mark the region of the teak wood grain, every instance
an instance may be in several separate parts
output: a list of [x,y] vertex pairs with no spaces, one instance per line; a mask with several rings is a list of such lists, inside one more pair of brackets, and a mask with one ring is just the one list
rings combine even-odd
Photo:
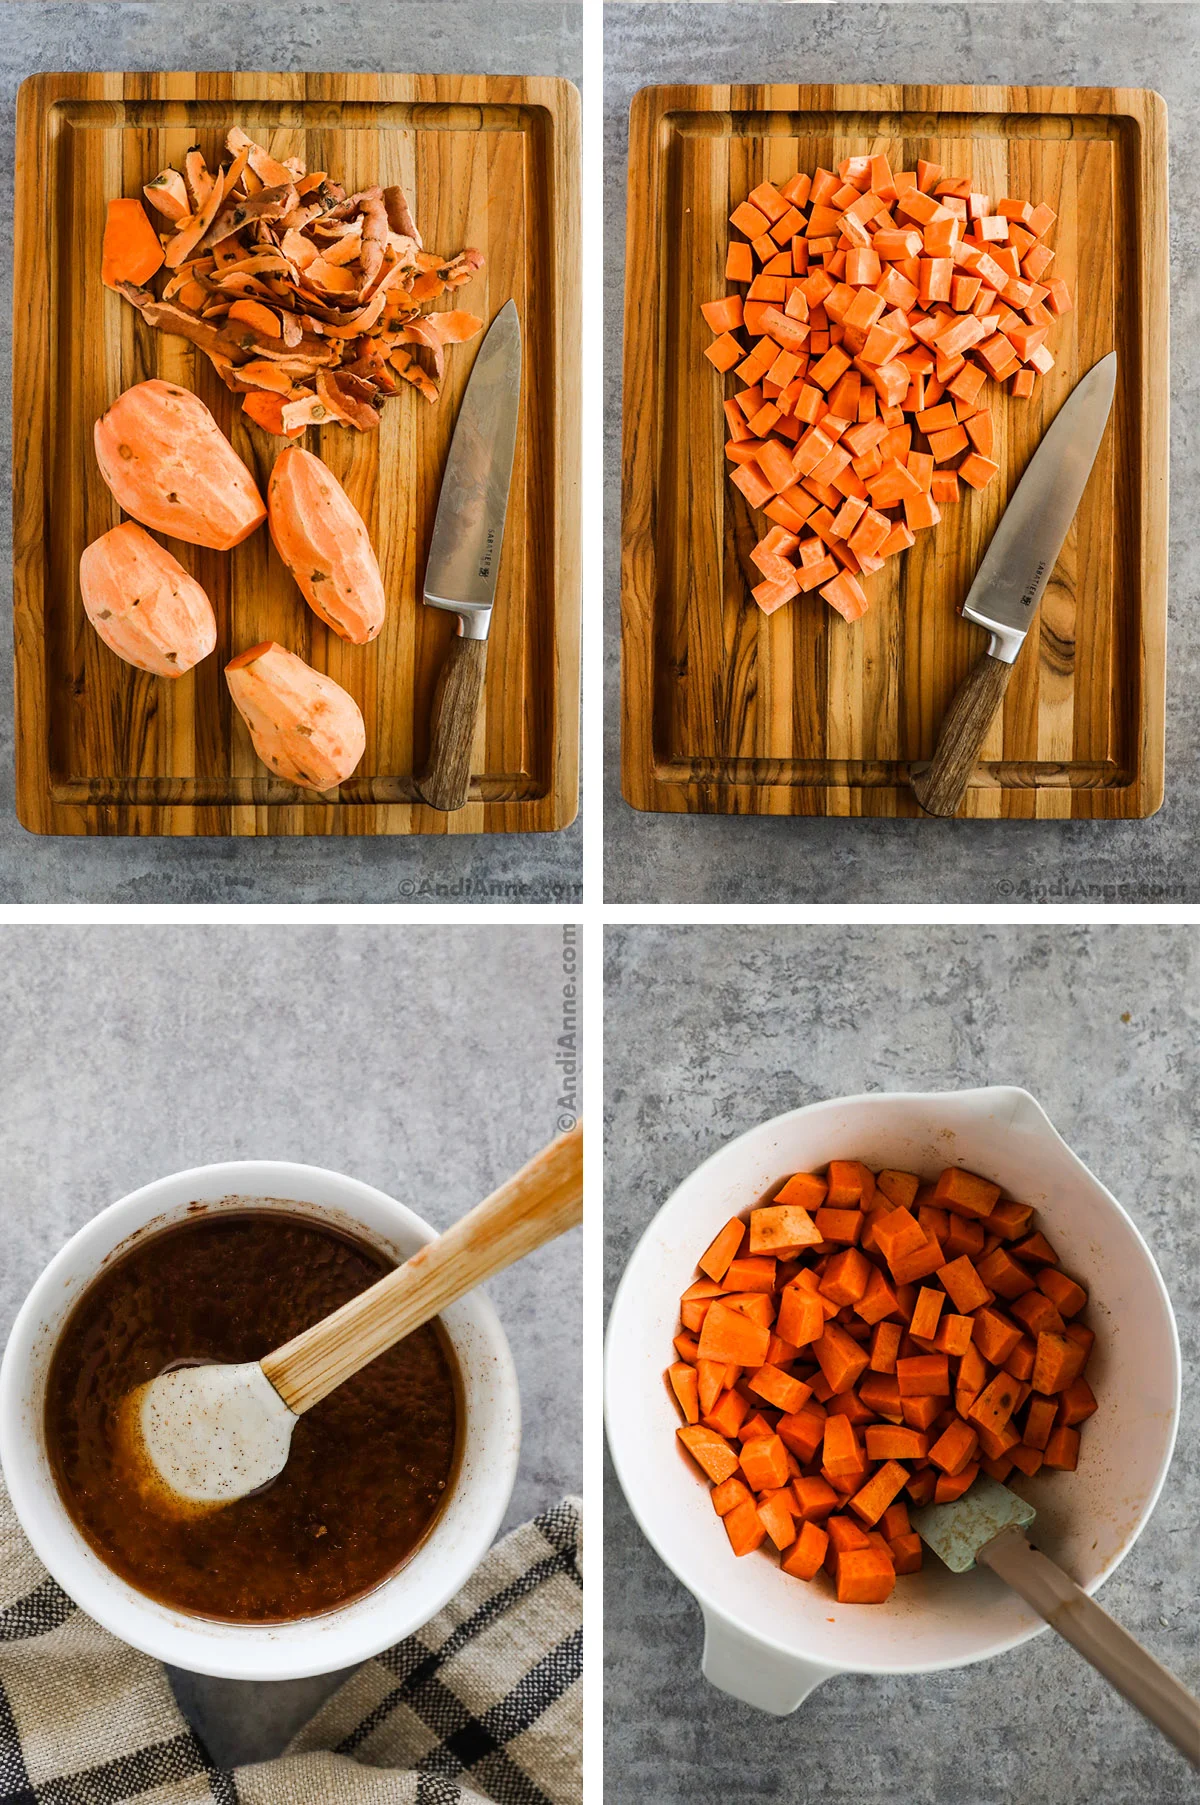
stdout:
[[[210,835],[488,833],[559,829],[573,819],[577,799],[579,622],[579,94],[566,80],[488,76],[121,73],[35,75],[22,84],[18,105],[13,394],[17,805],[22,823],[40,833]],[[211,596],[218,619],[218,650],[192,673],[170,682],[139,673],[110,654],[86,622],[77,585],[81,550],[122,518],[94,463],[92,423],[126,386],[156,375],[192,388],[210,408],[263,489],[281,442],[253,427],[204,357],[182,340],[152,331],[98,277],[106,201],[140,193],[144,182],[199,141],[211,165],[235,122],[280,156],[296,154],[353,187],[399,182],[408,193],[427,245],[448,254],[468,245],[483,251],[487,266],[452,301],[489,321],[515,296],[524,338],[526,381],[468,804],[447,815],[420,801],[413,777],[427,761],[431,697],[456,621],[421,604],[423,572],[447,448],[480,338],[450,351],[440,401],[433,407],[412,390],[387,401],[377,434],[328,426],[301,441],[330,465],[365,518],[378,554],[390,605],[382,635],[367,648],[346,645],[311,614],[263,530],[229,554],[169,543]],[[349,689],[365,713],[368,751],[352,779],[320,799],[273,777],[258,761],[226,691],[222,668],[232,654],[273,637]]]
[[[920,816],[909,782],[913,766],[931,759],[940,721],[987,638],[958,612],[1002,511],[1040,438],[1077,380],[1113,348],[1120,364],[1110,429],[964,804],[967,816],[1120,818],[1150,815],[1162,804],[1166,617],[1169,293],[1165,103],[1142,90],[783,85],[644,88],[634,99],[630,125],[624,353],[622,579],[622,793],[640,810],[848,816]],[[765,618],[748,592],[758,577],[747,555],[764,528],[728,479],[722,399],[736,391],[701,355],[711,336],[698,305],[723,293],[729,213],[758,182],[882,151],[898,170],[925,158],[971,179],[976,190],[1046,202],[1060,215],[1048,242],[1077,303],[1050,337],[1057,364],[1030,403],[989,385],[1001,475],[982,493],[966,492],[935,528],[868,582],[869,614],[849,626],[817,595],[802,596]]]

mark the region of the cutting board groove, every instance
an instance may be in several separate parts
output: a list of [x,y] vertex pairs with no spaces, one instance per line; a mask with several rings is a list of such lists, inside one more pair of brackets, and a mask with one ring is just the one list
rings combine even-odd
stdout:
[[[577,802],[579,615],[578,444],[578,94],[570,83],[549,78],[164,73],[31,76],[18,101],[14,331],[14,518],[17,804],[24,825],[43,833],[208,835],[486,833],[558,829],[573,819]],[[311,614],[263,530],[229,555],[169,542],[213,599],[219,634],[216,654],[173,683],[138,673],[105,649],[84,618],[76,574],[82,548],[122,518],[94,463],[92,422],[125,387],[155,375],[193,389],[210,408],[263,489],[281,442],[253,427],[205,359],[183,341],[153,331],[98,279],[106,201],[130,194],[198,140],[212,165],[234,122],[282,156],[298,154],[352,188],[395,181],[406,189],[428,246],[449,254],[469,244],[485,253],[487,268],[450,300],[490,321],[511,294],[522,317],[526,380],[469,803],[448,815],[420,803],[412,778],[427,752],[429,704],[454,621],[420,604],[423,571],[449,438],[480,340],[450,350],[440,401],[432,407],[412,390],[387,401],[377,434],[330,427],[303,438],[342,481],[372,531],[390,604],[383,632],[368,648],[347,646]],[[367,721],[367,755],[347,784],[316,800],[260,765],[226,691],[222,667],[236,651],[274,637],[354,693]]]
[[[630,126],[624,351],[622,573],[622,776],[624,797],[637,808],[675,812],[919,816],[908,773],[931,756],[942,715],[986,640],[958,612],[1002,511],[1040,438],[1079,377],[1115,347],[1120,367],[1111,427],[963,808],[975,818],[1130,817],[1152,814],[1163,798],[1169,370],[1165,105],[1143,90],[910,87],[688,86],[645,88],[634,99]],[[989,385],[1001,474],[983,493],[966,493],[914,547],[869,581],[870,614],[849,626],[817,596],[802,597],[764,618],[748,592],[758,577],[748,555],[764,527],[728,479],[722,402],[739,384],[719,379],[702,354],[711,337],[698,305],[723,293],[729,213],[757,183],[882,150],[897,169],[927,158],[989,193],[1047,202],[1060,216],[1049,242],[1077,304],[1051,335],[1057,365],[1029,403]]]

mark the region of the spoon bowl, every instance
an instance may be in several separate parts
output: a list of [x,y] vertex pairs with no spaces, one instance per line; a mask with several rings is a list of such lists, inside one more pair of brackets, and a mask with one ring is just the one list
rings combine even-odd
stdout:
[[126,1400],[116,1430],[122,1455],[158,1508],[172,1512],[214,1509],[261,1489],[285,1469],[297,1416],[286,1404],[257,1362],[179,1366],[138,1387]]

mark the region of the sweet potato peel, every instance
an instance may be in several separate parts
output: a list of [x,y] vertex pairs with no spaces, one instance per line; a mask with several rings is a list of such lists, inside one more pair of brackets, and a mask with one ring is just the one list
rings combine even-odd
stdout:
[[[466,248],[447,259],[426,251],[407,200],[398,186],[373,186],[350,194],[325,171],[309,172],[298,158],[278,160],[235,125],[226,136],[227,164],[210,172],[199,146],[188,151],[182,172],[166,168],[143,189],[153,213],[135,198],[110,201],[121,212],[121,243],[161,243],[160,268],[151,256],[106,259],[104,279],[156,329],[186,338],[204,352],[227,387],[243,396],[245,413],[265,430],[295,438],[310,426],[337,422],[365,432],[377,428],[384,400],[406,383],[436,402],[447,348],[480,333],[483,320],[459,309],[422,314],[422,308],[469,282],[485,263],[480,252]],[[129,219],[136,208],[146,231]]]

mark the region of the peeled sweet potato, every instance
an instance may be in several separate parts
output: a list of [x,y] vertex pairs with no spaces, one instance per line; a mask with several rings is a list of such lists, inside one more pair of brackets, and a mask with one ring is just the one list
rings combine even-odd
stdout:
[[80,561],[80,584],[85,613],[103,641],[118,656],[141,670],[169,678],[179,677],[214,650],[217,635],[216,620],[207,594],[180,563],[134,522],[126,522],[114,528],[85,548]]
[[226,666],[225,675],[232,699],[245,720],[258,756],[280,777],[307,788],[324,791],[345,780],[357,766],[365,751],[365,729],[362,715],[354,699],[329,677],[316,671],[277,643],[264,642],[238,655]]
[[299,447],[288,447],[277,458],[268,485],[269,527],[275,546],[317,616],[337,634],[354,644],[365,644],[379,635],[386,609],[386,600],[379,568],[365,524],[333,474],[319,458]]
[[244,541],[266,519],[266,510],[253,478],[198,397],[172,383],[153,378],[128,388],[96,423],[94,433],[96,455],[103,478],[123,510],[148,527],[187,542],[226,551]]

